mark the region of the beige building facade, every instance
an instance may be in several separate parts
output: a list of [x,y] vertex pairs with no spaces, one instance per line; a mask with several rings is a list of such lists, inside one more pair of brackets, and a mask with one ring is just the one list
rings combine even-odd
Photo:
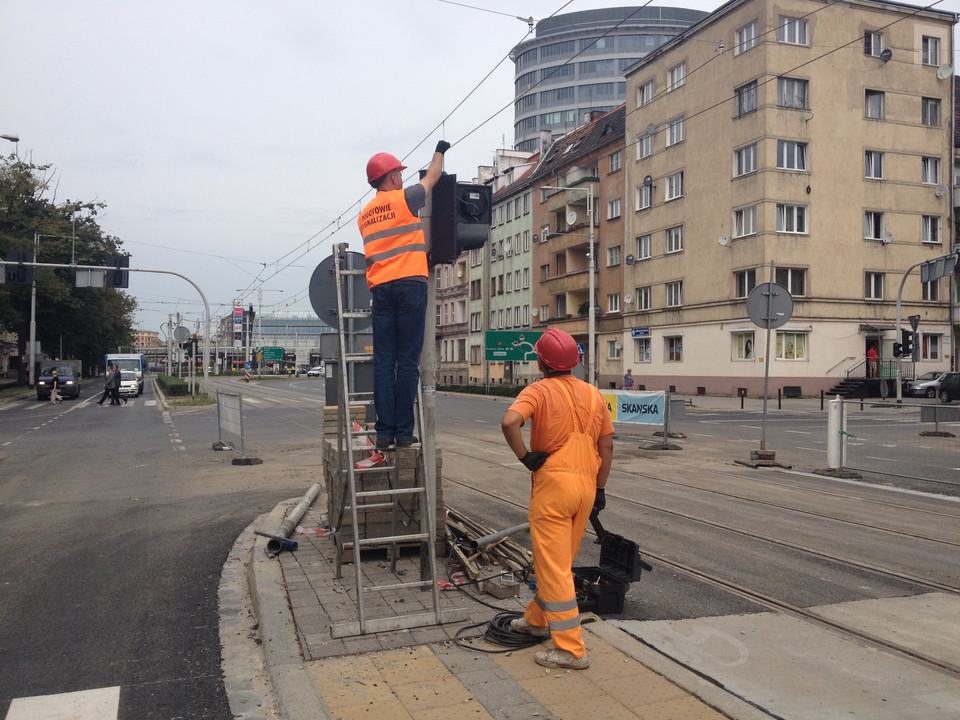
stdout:
[[[900,285],[910,267],[952,251],[951,169],[953,156],[953,14],[866,0],[838,4],[805,0],[734,0],[627,71],[625,243],[622,271],[623,367],[631,367],[639,385],[729,395],[744,387],[752,394],[762,391],[767,333],[748,319],[746,301],[753,288],[772,279],[788,289],[793,299],[793,316],[770,336],[770,387],[799,386],[806,395],[826,390],[848,374],[865,374],[865,353],[873,345],[886,372],[895,372],[894,348]],[[949,368],[954,358],[952,282],[948,277],[923,284],[916,269],[903,281],[901,318],[919,314],[920,363],[903,368],[907,374]]]

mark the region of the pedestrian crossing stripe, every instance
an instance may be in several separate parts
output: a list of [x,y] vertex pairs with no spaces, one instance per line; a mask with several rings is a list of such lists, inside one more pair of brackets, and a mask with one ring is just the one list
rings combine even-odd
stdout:
[[117,720],[119,707],[120,686],[57,694],[13,699],[4,720]]

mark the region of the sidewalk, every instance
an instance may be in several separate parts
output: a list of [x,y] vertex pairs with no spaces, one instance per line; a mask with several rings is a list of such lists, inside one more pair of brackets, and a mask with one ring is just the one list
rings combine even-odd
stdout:
[[[329,535],[295,534],[299,548],[272,559],[265,554],[266,538],[253,535],[252,530],[274,533],[299,497],[281,504],[248,529],[249,578],[267,670],[282,718],[445,718],[464,713],[476,718],[622,718],[711,720],[725,717],[752,720],[768,716],[593,615],[583,628],[591,666],[585,671],[550,670],[534,663],[533,654],[549,644],[498,654],[482,653],[478,649],[503,650],[480,639],[471,642],[478,650],[462,647],[453,640],[463,628],[480,622],[480,627],[462,632],[467,637],[481,635],[496,612],[456,589],[442,593],[442,610],[465,608],[470,619],[458,623],[339,639],[331,638],[330,625],[356,619],[354,566],[343,565],[343,579],[335,578],[334,543]],[[431,594],[407,590],[407,596],[394,592],[392,599],[365,596],[365,607],[370,616],[385,616],[430,603]],[[386,559],[373,553],[365,554],[362,567],[368,585],[397,582]],[[301,528],[327,528],[325,497],[321,493],[301,521]],[[483,599],[507,610],[521,612],[534,593],[521,584],[521,597],[499,600],[484,594]],[[419,572],[419,557],[415,554],[399,557],[396,572],[410,577]],[[245,714],[227,687],[232,709],[241,717],[267,717]]]

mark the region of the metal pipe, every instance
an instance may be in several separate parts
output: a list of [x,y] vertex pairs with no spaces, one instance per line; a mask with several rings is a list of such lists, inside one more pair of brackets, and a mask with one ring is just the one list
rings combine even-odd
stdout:
[[315,482],[308,490],[291,512],[288,514],[275,535],[288,538],[318,495],[322,488],[321,484]]
[[529,522],[526,522],[473,540],[470,542],[471,548],[475,550],[480,549],[508,536],[518,532],[524,531],[529,529]]

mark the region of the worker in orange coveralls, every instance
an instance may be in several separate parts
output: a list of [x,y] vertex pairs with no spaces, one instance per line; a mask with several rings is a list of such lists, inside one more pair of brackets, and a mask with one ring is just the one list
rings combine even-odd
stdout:
[[[551,328],[544,333],[535,345],[539,367],[545,379],[525,387],[501,419],[502,430],[509,446],[520,460],[532,473],[532,488],[528,515],[533,548],[533,561],[537,582],[537,594],[527,607],[524,616],[510,621],[511,630],[539,637],[552,636],[554,649],[535,653],[535,661],[544,667],[582,669],[590,666],[582,636],[572,568],[592,509],[605,507],[604,489],[612,462],[613,428],[607,407],[598,389],[574,377],[569,371],[579,363],[579,350],[573,337],[566,332]],[[530,451],[525,447],[521,427],[531,419]]]

